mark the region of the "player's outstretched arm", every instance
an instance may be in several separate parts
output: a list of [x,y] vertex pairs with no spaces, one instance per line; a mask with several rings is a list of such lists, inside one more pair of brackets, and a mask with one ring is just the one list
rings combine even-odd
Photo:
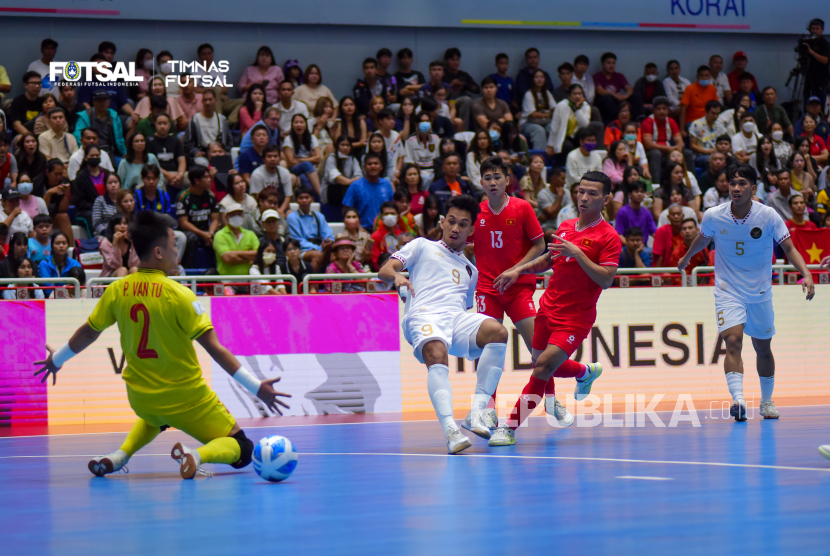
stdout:
[[502,294],[517,281],[520,275],[527,274],[536,274],[544,272],[552,268],[552,259],[549,253],[544,253],[536,259],[522,265],[518,265],[498,276],[494,282],[494,287]]
[[414,289],[408,278],[402,275],[400,272],[403,268],[403,263],[399,260],[394,258],[390,258],[379,271],[378,277],[387,284],[394,285],[399,291],[401,287],[407,287],[409,290],[409,294],[414,297],[415,293]]
[[812,275],[808,269],[806,264],[800,253],[795,249],[791,238],[789,237],[779,244],[785,252],[789,261],[801,273],[803,278],[802,283],[802,289],[807,294],[806,299],[811,300],[815,294],[815,287],[812,279]]
[[677,268],[682,271],[687,267],[692,257],[707,247],[711,239],[699,233],[693,242],[689,247],[688,251],[678,263]]
[[617,265],[599,265],[590,260],[583,250],[578,246],[555,234],[551,237],[555,239],[560,243],[550,243],[548,246],[551,257],[555,259],[563,256],[575,259],[587,276],[604,290],[610,287],[613,283],[617,268]]
[[290,394],[282,393],[274,390],[273,386],[280,378],[270,379],[261,381],[248,371],[243,368],[235,356],[220,343],[214,329],[210,329],[200,336],[196,340],[221,367],[243,386],[260,399],[273,411],[282,415],[279,405],[289,409],[289,406],[278,397],[291,397]]
[[96,341],[101,333],[90,327],[88,323],[84,323],[75,333],[66,344],[57,351],[54,351],[48,344],[45,346],[48,352],[48,357],[44,360],[35,362],[35,365],[43,365],[34,374],[35,376],[45,372],[41,382],[45,382],[51,374],[54,386],[56,382],[56,374],[60,369],[70,358],[84,350]]

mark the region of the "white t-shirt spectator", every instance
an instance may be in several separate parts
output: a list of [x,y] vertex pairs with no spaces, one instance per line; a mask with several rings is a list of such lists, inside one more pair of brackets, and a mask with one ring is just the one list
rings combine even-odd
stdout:
[[569,120],[572,116],[575,120],[576,125],[573,131],[574,136],[577,130],[588,126],[591,118],[591,106],[585,101],[578,110],[574,111],[570,106],[570,101],[566,99],[557,104],[553,114],[550,134],[547,145],[553,148],[555,153],[562,152],[563,144],[567,136]]
[[730,202],[731,200],[729,196],[728,191],[722,195],[717,189],[716,187],[712,187],[707,190],[703,197],[703,206],[704,210],[712,208]]
[[[13,221],[9,229],[9,236],[13,235],[14,233],[21,232],[28,234],[33,231],[33,222],[30,216],[26,212],[21,210],[21,212]],[[2,207],[0,207],[0,221],[5,221],[8,217]]]
[[313,150],[319,146],[318,139],[314,135],[310,135],[310,141],[311,149],[308,149],[301,143],[296,146],[290,134],[289,136],[285,137],[283,143],[283,148],[287,147],[292,149],[296,158],[305,158],[310,156]]
[[560,210],[557,218],[556,225],[557,230],[560,225],[567,220],[573,219],[579,217],[578,210],[576,206],[572,204]]
[[407,139],[405,149],[405,162],[416,164],[423,173],[433,174],[433,161],[438,158],[440,139],[436,134],[430,134],[427,142],[421,142],[417,134],[413,134]]
[[293,116],[297,114],[303,114],[308,120],[309,116],[308,106],[301,102],[293,99],[290,106],[287,110],[283,105],[282,102],[278,102],[274,105],[280,110],[281,114],[279,125],[279,129],[282,134],[290,132]]
[[592,104],[595,97],[595,86],[592,75],[590,75],[587,71],[580,80],[574,73],[571,84],[579,84],[583,89],[585,99],[587,103]]
[[680,104],[685,88],[690,85],[690,81],[682,77],[678,77],[680,83],[676,83],[671,77],[667,77],[662,81],[672,108],[676,108]]
[[[545,209],[555,204],[557,200],[557,195],[550,190],[550,187],[546,187],[537,193],[537,199],[536,199],[538,207],[537,213],[541,213]],[[547,220],[541,224],[544,231],[551,229],[557,229],[559,225],[558,218],[560,213],[567,207],[565,201],[563,198],[559,214],[557,214],[557,219]]]
[[584,157],[579,147],[568,154],[566,165],[566,185],[569,186],[579,182],[584,174],[590,171],[602,171],[602,157],[597,151],[591,151],[588,155]]
[[[84,157],[85,153],[83,148],[80,148],[70,156],[68,167],[68,176],[70,181],[74,180],[79,170]],[[106,151],[100,149],[100,159],[101,157],[100,167],[105,169],[111,172],[115,171],[110,158]]]
[[719,76],[713,78],[713,84],[716,88],[719,101],[722,105],[724,102],[724,90],[731,90],[727,74],[722,71],[717,75]]
[[204,117],[199,111],[193,117],[200,130],[204,144],[209,145],[216,141],[219,137],[220,131],[220,119],[216,116],[209,119]]
[[50,80],[50,70],[49,65],[43,63],[41,59],[37,59],[30,64],[27,71],[35,71],[42,77],[42,86],[40,94],[42,96],[53,92],[54,82]]
[[750,155],[756,152],[758,140],[761,137],[755,133],[751,133],[750,137],[746,137],[742,132],[737,132],[732,138],[732,150],[734,154],[743,151],[746,155]]
[[[536,111],[536,105],[533,90],[528,90],[524,96],[522,106],[522,114],[519,123],[520,126],[526,123],[527,119],[532,113]],[[545,90],[547,105],[548,103],[548,109],[555,109],[557,104],[553,96],[550,91]]]
[[249,185],[249,194],[256,197],[265,187],[274,186],[278,191],[281,187],[285,196],[289,197],[293,195],[292,179],[291,171],[279,165],[275,174],[268,171],[265,165],[261,165],[252,172]]

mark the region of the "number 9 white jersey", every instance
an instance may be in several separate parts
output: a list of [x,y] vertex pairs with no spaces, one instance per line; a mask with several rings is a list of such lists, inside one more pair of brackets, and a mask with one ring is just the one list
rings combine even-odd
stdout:
[[754,303],[768,300],[772,298],[771,286],[773,247],[773,241],[780,243],[790,237],[786,224],[781,217],[774,209],[753,201],[750,211],[742,220],[736,220],[731,211],[731,202],[707,210],[704,214],[700,230],[701,235],[714,240],[716,257],[715,262],[715,280],[717,290],[728,293],[744,303]]
[[464,312],[475,305],[475,288],[478,278],[478,271],[462,252],[457,252],[448,247],[443,241],[434,242],[423,238],[417,238],[409,243],[391,256],[403,263],[403,270],[409,271],[410,279],[414,289],[414,297],[410,293],[405,306],[405,317],[417,312]]

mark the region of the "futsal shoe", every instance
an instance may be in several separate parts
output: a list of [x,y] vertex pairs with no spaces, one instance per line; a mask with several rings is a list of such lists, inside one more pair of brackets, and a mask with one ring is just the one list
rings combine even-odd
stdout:
[[446,437],[447,443],[447,449],[449,454],[454,454],[462,451],[472,446],[470,439],[461,433],[461,431],[457,429],[453,429]]
[[472,412],[472,409],[465,418],[465,419],[461,421],[460,426],[465,429],[484,439],[489,439],[491,435],[491,432],[489,428],[484,422],[484,411]]
[[730,415],[735,418],[735,421],[739,422],[747,420],[746,413],[746,404],[743,399],[739,399],[731,405],[730,410]]
[[545,407],[547,414],[554,416],[557,422],[560,427],[568,427],[572,425],[574,421],[573,415],[554,397],[545,397]]
[[94,458],[89,461],[88,468],[96,476],[102,476],[123,470],[126,475],[129,471],[125,464],[128,462],[129,458],[124,451],[118,450],[118,451],[108,455]]
[[760,414],[766,419],[779,419],[780,415],[774,404],[774,402],[770,400],[761,403],[760,410]]
[[508,446],[516,444],[515,433],[512,429],[505,425],[501,425],[496,430],[491,437],[488,443],[489,446]]
[[577,401],[580,401],[586,398],[591,392],[592,384],[602,373],[602,365],[599,363],[590,363],[586,365],[588,371],[588,375],[583,381],[577,380],[574,394]]
[[171,457],[180,464],[180,473],[183,479],[191,479],[195,476],[197,472],[201,472],[207,475],[206,471],[200,470],[201,460],[199,453],[186,447],[182,443],[178,442],[174,446],[171,452]]
[[498,417],[495,408],[484,409],[483,415],[483,419],[484,423],[491,431],[495,430],[498,426]]
[[824,457],[829,460],[830,460],[830,445],[823,445],[818,448],[819,453]]

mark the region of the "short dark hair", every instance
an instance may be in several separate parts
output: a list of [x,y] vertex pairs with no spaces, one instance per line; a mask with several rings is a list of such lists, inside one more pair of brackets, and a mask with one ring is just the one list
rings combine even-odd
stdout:
[[497,86],[496,82],[495,81],[492,77],[488,76],[484,78],[483,78],[480,84],[482,88],[487,85],[490,85]]
[[46,214],[37,214],[33,220],[33,227],[35,228],[43,224],[47,224],[52,225],[52,220],[50,216]]
[[387,56],[392,57],[392,53],[390,49],[384,47],[384,48],[379,49],[376,54],[376,59],[378,59],[383,56]]
[[62,108],[56,107],[51,109],[47,112],[47,117],[51,118],[52,115],[60,113],[66,116],[65,112]]
[[683,220],[682,219],[681,226],[687,222],[691,222],[695,225],[696,229],[698,227],[698,223],[696,219],[691,217]]
[[778,169],[773,171],[773,172],[776,176],[780,176],[781,174],[785,173],[789,175],[790,174],[790,170],[784,167],[782,167]]
[[745,72],[740,75],[738,79],[739,81],[750,80],[750,81],[754,79],[752,75],[749,72]]
[[746,111],[741,115],[740,120],[742,122],[746,119],[750,119],[751,117],[754,121],[754,116],[752,112]]
[[106,61],[106,58],[99,52],[97,52],[91,56],[89,61],[91,62],[100,61]]
[[161,95],[150,95],[150,107],[152,111],[152,109],[163,110],[167,110],[168,104],[166,97]]
[[392,209],[397,213],[398,213],[398,209],[396,203],[393,201],[386,201],[380,205],[380,210],[379,214],[382,214],[384,209]]
[[727,178],[730,182],[737,177],[744,178],[748,180],[751,184],[755,184],[757,181],[757,172],[751,165],[742,163],[737,163],[729,166],[727,173]]
[[56,167],[61,166],[61,167],[66,166],[62,160],[54,158],[47,161],[46,168],[46,173],[51,173]]
[[78,280],[81,286],[86,286],[86,277],[85,270],[80,266],[75,266],[68,270],[66,276],[70,278],[74,278]]
[[397,52],[397,59],[399,60],[404,57],[408,57],[412,58],[414,56],[410,48],[404,47]]
[[799,193],[797,193],[788,198],[788,203],[791,208],[792,206],[793,200],[795,200],[797,198],[801,198],[803,202],[804,199],[803,196]]
[[51,47],[52,48],[57,48],[58,44],[55,40],[50,38],[47,38],[42,40],[41,45],[41,51],[42,49]]
[[671,105],[669,99],[665,96],[658,96],[653,99],[652,104],[653,108],[655,108],[659,106],[666,106],[670,107]]
[[642,237],[644,236],[643,232],[641,228],[637,226],[631,226],[625,231],[624,235],[626,239],[633,237]]
[[502,52],[496,55],[495,60],[497,62],[502,59],[510,60],[507,54]]
[[548,179],[550,179],[550,177],[557,176],[563,173],[566,173],[566,169],[564,167],[560,166],[555,166],[551,168],[551,169],[548,173]]
[[456,196],[450,198],[446,206],[448,213],[450,209],[455,208],[458,210],[469,212],[472,221],[475,221],[480,211],[479,203],[470,195],[463,194]]
[[728,134],[724,134],[719,136],[716,138],[716,144],[723,141],[728,142],[731,144],[731,138]]
[[584,174],[581,178],[579,183],[583,181],[597,182],[602,184],[602,189],[603,195],[608,195],[611,193],[612,185],[611,179],[604,173],[599,171],[591,171]]
[[28,71],[23,74],[22,80],[24,84],[28,83],[30,79],[35,78],[37,78],[39,82],[40,80],[41,82],[42,77],[38,72],[32,71]]
[[440,61],[434,60],[429,65],[429,69],[431,69],[434,67],[441,67],[442,69],[444,68],[444,64]]
[[568,89],[568,93],[569,95],[573,93],[574,91],[578,89],[582,91],[584,95],[584,90],[582,86],[581,85],[577,83],[573,83]]
[[141,178],[149,177],[151,174],[157,178],[159,178],[161,174],[159,169],[156,165],[146,164],[141,168],[140,175]]
[[576,140],[580,142],[592,136],[596,138],[596,132],[588,127],[578,129],[575,136]]
[[364,156],[363,165],[365,166],[367,162],[371,159],[377,159],[382,165],[382,161],[380,155],[377,153],[370,151]]
[[647,70],[650,68],[655,68],[656,70],[657,66],[656,63],[652,62],[649,62],[645,65],[644,69]]
[[129,226],[129,231],[131,240],[139,259],[145,259],[150,255],[153,249],[160,243],[167,240],[170,221],[171,220],[162,213],[151,211],[141,211],[135,214]]
[[638,179],[626,185],[626,188],[629,193],[633,191],[641,190],[645,192],[647,189],[646,183]]
[[190,167],[188,171],[188,177],[192,185],[196,181],[201,179],[209,173],[208,169],[204,166],[196,164]]
[[668,68],[673,64],[677,64],[679,68],[680,66],[680,65],[679,61],[673,59],[668,61],[666,66],[668,71]]
[[0,236],[8,236],[9,234],[9,230],[8,226],[4,223],[0,222]]
[[166,112],[162,112],[157,114],[156,114],[152,117],[153,119],[154,124],[157,124],[159,119],[162,118],[167,118],[169,123],[172,124],[172,120],[171,116],[167,113]]
[[445,51],[444,55],[444,59],[445,61],[455,57],[461,57],[461,53],[459,49],[456,47],[450,47]]
[[102,53],[107,50],[112,50],[114,54],[116,51],[116,46],[113,42],[109,41],[104,41],[99,44],[98,49],[98,53]]
[[575,57],[573,64],[574,66],[578,64],[583,63],[587,65],[591,65],[590,64],[589,58],[585,55],[581,54]]
[[557,69],[557,73],[561,73],[564,69],[573,73],[574,72],[574,68],[572,64],[568,62],[563,62]]
[[200,45],[199,45],[197,49],[197,56],[203,50],[207,48],[211,50],[213,53],[214,49],[212,45],[208,43],[204,43]]
[[210,88],[206,88],[202,93],[202,97],[203,99],[205,95],[210,95],[214,97],[214,99],[216,98],[216,94],[214,90]]
[[374,58],[370,57],[365,59],[364,60],[361,66],[365,68],[368,63],[377,67],[377,60]]
[[393,201],[400,201],[402,200],[407,202],[411,202],[412,196],[410,192],[405,188],[399,187],[393,195]]
[[281,151],[277,145],[269,144],[268,143],[263,150],[263,151],[262,155],[263,161],[267,155],[272,153],[276,153],[279,155]]
[[301,186],[299,187],[298,187],[295,193],[295,198],[299,198],[302,195],[308,195],[312,197],[313,198],[314,197],[313,190],[309,187],[305,186]]
[[377,117],[376,115],[377,120],[381,120],[389,118],[394,118],[394,114],[390,109],[386,108],[385,108],[378,112]]
[[11,145],[11,137],[9,133],[4,130],[0,130],[0,145]]
[[525,58],[532,52],[534,52],[538,55],[539,54],[539,50],[538,49],[534,47],[531,47],[527,49],[524,54]]
[[482,161],[480,168],[480,175],[484,175],[487,171],[500,171],[505,177],[509,176],[508,168],[500,156],[491,156]]
[[84,133],[88,132],[93,133],[96,137],[100,137],[98,132],[95,128],[89,127],[88,128],[84,128],[81,132],[81,137],[83,137]]
[[715,108],[721,109],[721,105],[719,101],[715,100],[709,100],[705,105],[705,111],[707,112]]
[[766,93],[769,90],[773,90],[771,91],[776,92],[776,89],[772,86],[766,86],[761,90],[762,95]]
[[448,159],[452,157],[456,157],[458,160],[460,165],[461,158],[459,154],[459,153],[452,151],[454,152],[450,152],[443,156],[442,161],[442,166]]
[[617,60],[617,56],[612,52],[606,52],[602,54],[601,59],[601,63],[604,63],[606,60],[611,59]]
[[439,108],[438,102],[432,98],[426,97],[421,100],[421,112],[429,114],[429,113],[433,112]]

